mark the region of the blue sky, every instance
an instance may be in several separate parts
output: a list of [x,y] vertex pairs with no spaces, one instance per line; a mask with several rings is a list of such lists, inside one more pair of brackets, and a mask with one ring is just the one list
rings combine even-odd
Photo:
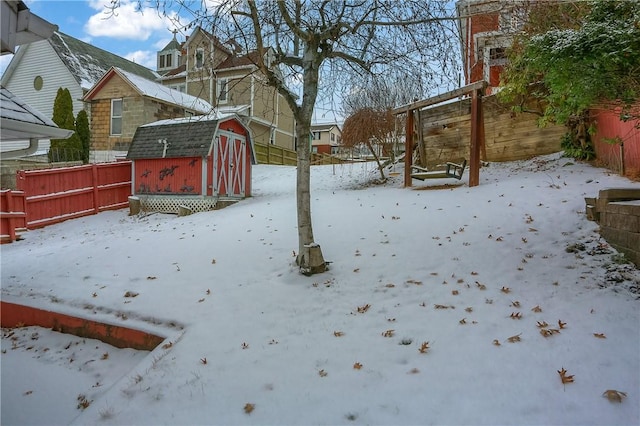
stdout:
[[[60,31],[96,46],[151,68],[155,70],[156,60],[156,51],[163,48],[171,39],[174,26],[169,18],[158,16],[157,10],[147,8],[141,12],[136,11],[137,2],[129,0],[121,0],[121,6],[113,17],[109,15],[105,6],[110,4],[110,0],[26,0],[25,2],[31,11],[42,18],[58,26]],[[0,71],[4,71],[10,60],[11,55],[4,55],[0,61]],[[179,41],[183,40],[179,34]]]

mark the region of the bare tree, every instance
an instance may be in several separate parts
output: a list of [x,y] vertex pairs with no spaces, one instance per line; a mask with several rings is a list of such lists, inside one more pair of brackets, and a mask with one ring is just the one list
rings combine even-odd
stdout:
[[395,125],[395,118],[390,109],[381,111],[370,108],[364,108],[358,110],[347,118],[343,126],[342,137],[343,145],[347,147],[354,147],[360,145],[364,145],[368,148],[377,164],[382,181],[386,180],[384,173],[384,165],[382,164],[376,147],[381,147],[383,153],[392,149],[394,141]]
[[[310,187],[311,121],[321,87],[329,84],[331,77],[355,72],[381,74],[388,68],[403,69],[418,75],[427,63],[454,63],[457,59],[454,11],[449,0],[346,0],[342,1],[322,0],[227,0],[195,2],[191,0],[152,0],[162,14],[169,10],[190,11],[194,20],[221,39],[234,39],[248,51],[255,50],[256,65],[264,79],[282,95],[292,110],[296,121],[297,149],[297,212],[299,249],[296,261],[302,272],[310,274],[322,272],[327,268],[319,246],[315,242],[311,218]],[[111,0],[116,8],[119,0]]]

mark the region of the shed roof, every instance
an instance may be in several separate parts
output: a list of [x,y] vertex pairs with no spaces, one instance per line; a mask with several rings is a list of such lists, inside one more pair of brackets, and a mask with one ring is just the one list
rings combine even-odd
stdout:
[[[217,130],[220,123],[230,119],[238,119],[234,114],[214,115],[165,120],[138,127],[132,141],[127,156],[128,160],[142,159],[192,157],[206,157],[209,153]],[[163,140],[166,140],[167,147],[165,152]]]

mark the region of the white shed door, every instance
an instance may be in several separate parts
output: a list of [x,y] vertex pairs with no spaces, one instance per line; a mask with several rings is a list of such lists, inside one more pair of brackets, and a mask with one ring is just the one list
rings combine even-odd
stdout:
[[228,132],[220,131],[217,143],[214,149],[214,165],[215,191],[218,196],[241,197],[245,197],[245,175],[246,153],[246,137]]

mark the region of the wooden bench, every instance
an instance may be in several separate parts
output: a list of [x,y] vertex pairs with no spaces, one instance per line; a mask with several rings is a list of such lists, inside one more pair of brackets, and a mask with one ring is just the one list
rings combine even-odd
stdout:
[[466,159],[460,164],[449,162],[445,163],[445,169],[441,170],[429,170],[425,168],[413,165],[411,170],[414,171],[411,175],[412,178],[420,180],[447,178],[454,178],[458,180],[462,178],[467,163]]

